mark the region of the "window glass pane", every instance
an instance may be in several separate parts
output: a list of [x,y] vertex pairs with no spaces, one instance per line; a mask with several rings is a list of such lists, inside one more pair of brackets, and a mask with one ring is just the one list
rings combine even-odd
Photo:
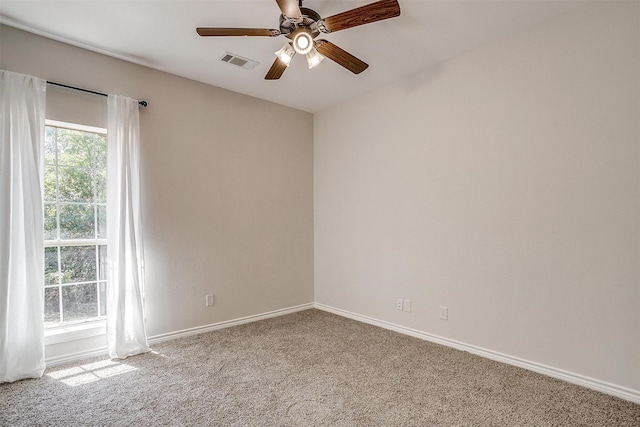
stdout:
[[46,247],[45,250],[45,255],[44,259],[45,263],[45,277],[44,284],[47,285],[58,284],[58,260],[57,247]]
[[54,164],[56,156],[55,154],[56,150],[56,128],[50,127],[45,127],[45,147],[44,154],[45,164]]
[[91,239],[95,238],[94,219],[94,210],[93,205],[74,205],[60,204],[60,239]]
[[61,321],[60,316],[59,294],[59,290],[56,286],[55,288],[45,288],[44,293],[44,318],[45,326],[53,326]]
[[98,248],[98,280],[107,280],[107,273],[108,269],[107,260],[107,245],[99,245]]
[[106,170],[96,170],[96,203],[106,203]]
[[97,238],[102,239],[106,238],[106,206],[97,206]]
[[60,248],[61,263],[62,279],[62,283],[68,283],[88,281],[96,281],[96,246],[69,246]]
[[56,206],[53,204],[44,204],[44,240],[54,240],[57,238],[56,231]]
[[82,167],[89,169],[92,167],[92,157],[93,133],[58,128],[58,165]]
[[106,293],[106,282],[99,282],[98,287],[99,285],[100,301],[100,316],[105,316],[106,314],[106,302],[107,298]]
[[82,168],[60,166],[58,170],[59,201],[76,202],[87,202],[89,203],[93,201],[93,183],[91,170]]
[[55,202],[56,198],[56,170],[55,166],[51,166],[47,165],[44,170],[44,201]]
[[102,170],[106,170],[107,157],[106,153],[107,149],[107,136],[103,134],[95,134],[94,145],[95,161],[95,165],[96,169]]
[[71,285],[62,287],[63,316],[65,322],[81,320],[96,317],[98,316],[97,293],[97,283],[91,283],[93,284]]

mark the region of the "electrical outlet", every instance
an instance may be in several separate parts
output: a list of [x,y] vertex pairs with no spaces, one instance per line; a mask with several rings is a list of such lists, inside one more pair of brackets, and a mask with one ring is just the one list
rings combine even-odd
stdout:
[[214,305],[214,295],[212,294],[208,294],[210,295],[206,295],[205,304],[206,307],[209,307]]
[[397,309],[399,310],[403,310],[403,299],[397,299],[396,306]]
[[448,307],[444,306],[440,306],[440,319],[444,320],[448,320]]
[[411,312],[411,300],[404,300],[403,303],[403,310],[406,312]]

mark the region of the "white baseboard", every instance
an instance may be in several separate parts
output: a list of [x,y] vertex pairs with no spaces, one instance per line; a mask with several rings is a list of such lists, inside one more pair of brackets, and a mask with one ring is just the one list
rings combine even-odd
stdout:
[[[300,305],[240,318],[216,323],[152,336],[148,338],[149,344],[152,345],[159,342],[203,333],[271,318],[285,315],[314,308],[313,303],[309,303]],[[94,348],[79,352],[53,357],[47,358],[45,362],[47,367],[58,365],[64,363],[76,361],[91,357],[105,356],[108,355],[108,349],[105,345],[104,347]]]
[[266,319],[285,315],[314,308],[314,303],[309,303],[282,309],[276,310],[260,314],[248,316],[240,318],[197,327],[181,330],[149,337],[149,343],[152,344],[168,340],[204,333],[230,327],[258,321]]
[[428,341],[471,353],[489,359],[519,367],[591,389],[636,403],[640,403],[640,391],[620,386],[563,370],[479,347],[443,337],[366,316],[318,303],[314,303],[315,308],[341,316]]
[[[203,333],[280,316],[314,308],[393,331],[467,352],[500,362],[516,366],[611,395],[636,403],[640,403],[640,391],[631,389],[552,367],[501,353],[421,331],[318,303],[310,303],[245,317],[153,336],[148,338],[151,345],[159,342]],[[47,358],[45,363],[48,367],[91,357],[104,356],[108,355],[107,346],[55,357]]]

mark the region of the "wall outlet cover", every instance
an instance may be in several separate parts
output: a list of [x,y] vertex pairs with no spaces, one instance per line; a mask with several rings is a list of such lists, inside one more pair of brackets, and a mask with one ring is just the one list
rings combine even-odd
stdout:
[[207,307],[215,305],[214,304],[214,295],[212,294],[208,295],[206,295],[206,299],[205,304]]

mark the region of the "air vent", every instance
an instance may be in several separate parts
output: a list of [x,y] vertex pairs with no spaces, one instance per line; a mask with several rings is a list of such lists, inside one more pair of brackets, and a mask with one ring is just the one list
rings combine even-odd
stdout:
[[258,62],[229,52],[225,52],[225,54],[220,59],[221,61],[237,66],[246,70],[252,70],[255,66],[259,64]]

